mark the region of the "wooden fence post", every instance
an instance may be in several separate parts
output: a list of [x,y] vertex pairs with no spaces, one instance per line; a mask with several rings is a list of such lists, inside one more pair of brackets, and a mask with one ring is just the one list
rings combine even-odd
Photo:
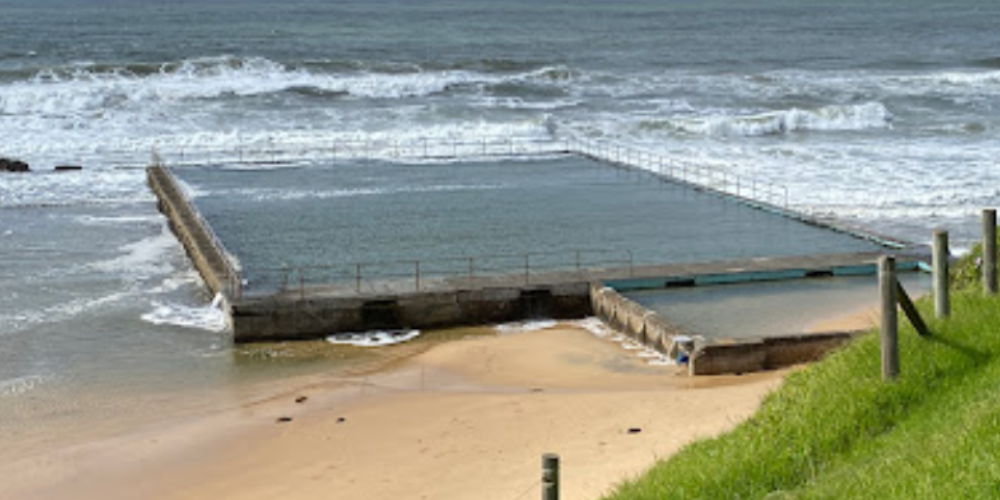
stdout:
[[931,335],[931,332],[921,317],[913,302],[897,279],[896,288],[897,298],[901,307],[911,324],[920,336],[926,337]]
[[559,455],[550,453],[542,456],[542,500],[559,500],[559,485],[560,481],[559,466]]
[[881,367],[883,380],[893,380],[898,376],[899,370],[897,298],[897,284],[895,272],[895,258],[891,256],[882,256],[879,261],[879,283],[881,299]]
[[993,295],[997,293],[998,284],[997,279],[997,259],[996,236],[997,226],[995,209],[984,209],[982,214],[983,234],[983,247],[982,274],[984,290],[987,294]]
[[948,260],[949,256],[949,251],[948,232],[940,229],[933,232],[933,252],[932,257],[933,279],[933,291],[935,307],[935,316],[939,318],[945,318],[950,316],[949,264]]

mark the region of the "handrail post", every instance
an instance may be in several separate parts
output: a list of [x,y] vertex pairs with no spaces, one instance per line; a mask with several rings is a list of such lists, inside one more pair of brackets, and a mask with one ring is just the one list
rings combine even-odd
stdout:
[[933,280],[933,291],[935,306],[935,315],[939,318],[950,317],[949,265],[948,260],[949,252],[948,231],[939,229],[933,232],[933,249],[932,258]]
[[420,270],[420,263],[419,259],[414,261],[415,271],[415,290],[420,292],[420,281],[421,277]]
[[881,300],[881,368],[883,380],[889,381],[898,377],[900,370],[898,343],[897,283],[895,271],[895,256],[882,256],[879,260],[879,284]]
[[525,273],[525,285],[528,285],[530,281],[530,253],[525,253],[525,265],[524,269]]

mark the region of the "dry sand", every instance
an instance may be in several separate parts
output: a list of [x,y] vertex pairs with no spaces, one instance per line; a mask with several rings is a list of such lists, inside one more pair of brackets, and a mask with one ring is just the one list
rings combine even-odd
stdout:
[[41,499],[354,499],[515,500],[539,496],[540,456],[548,451],[561,454],[563,465],[563,499],[595,499],[618,482],[634,476],[696,438],[718,434],[755,412],[762,397],[780,383],[780,373],[689,379],[678,368],[652,367],[619,346],[574,326],[564,325],[545,330],[444,343],[386,372],[348,381],[296,382],[270,397],[229,410],[0,466],[0,498],[24,500]]

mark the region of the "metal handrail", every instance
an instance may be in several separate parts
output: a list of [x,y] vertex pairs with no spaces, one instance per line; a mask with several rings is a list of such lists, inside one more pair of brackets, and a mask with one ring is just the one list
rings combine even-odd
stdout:
[[[303,299],[306,295],[306,286],[314,284],[326,287],[339,286],[359,294],[382,287],[408,288],[414,291],[421,291],[429,281],[453,278],[461,278],[473,283],[503,277],[518,279],[521,275],[527,285],[544,273],[567,271],[580,273],[615,268],[626,268],[631,277],[635,266],[634,253],[627,249],[582,249],[565,252],[547,251],[527,252],[523,253],[399,260],[360,262],[337,264],[286,266],[274,268],[254,268],[255,274],[278,275],[280,282],[278,288],[281,292],[297,291]],[[615,255],[615,258],[584,259],[593,255]],[[485,265],[484,262],[510,261],[509,265]],[[441,263],[461,263],[462,267],[440,267]],[[561,257],[558,262],[538,261],[545,257]],[[393,268],[406,270],[393,272]]]
[[694,186],[743,200],[761,202],[787,210],[789,205],[788,190],[785,186],[737,174],[727,170],[666,156],[632,147],[598,141],[575,138],[566,138],[566,151],[607,163],[644,170],[672,181]]

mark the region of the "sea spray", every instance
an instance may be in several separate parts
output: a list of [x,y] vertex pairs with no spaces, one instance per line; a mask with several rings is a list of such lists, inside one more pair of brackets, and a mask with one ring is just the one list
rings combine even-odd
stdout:
[[332,335],[326,338],[328,343],[336,345],[347,345],[359,347],[383,347],[408,342],[417,338],[421,335],[420,330],[395,330],[393,331],[377,331],[358,333],[344,333]]

